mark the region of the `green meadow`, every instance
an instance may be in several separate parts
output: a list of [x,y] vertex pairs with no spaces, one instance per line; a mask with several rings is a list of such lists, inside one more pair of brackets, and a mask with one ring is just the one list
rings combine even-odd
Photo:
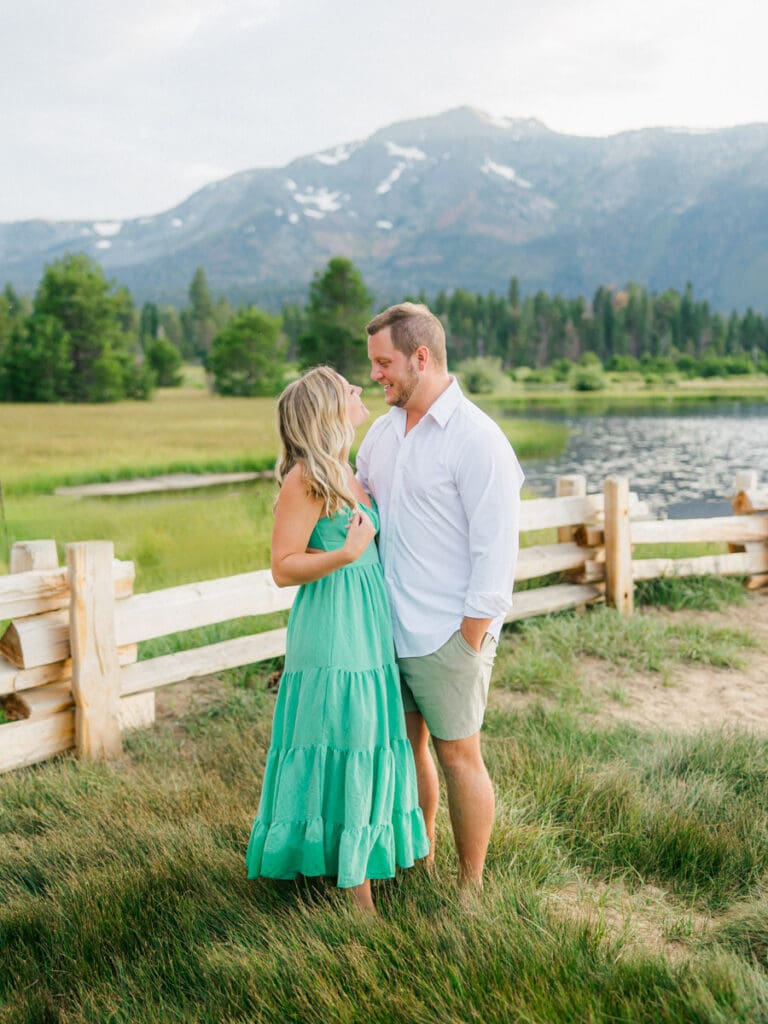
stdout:
[[[63,559],[65,543],[89,539],[112,539],[118,557],[136,562],[138,591],[248,571],[268,565],[274,483],[262,482],[184,492],[105,498],[73,498],[54,495],[56,487],[173,472],[227,472],[272,469],[278,450],[274,419],[274,400],[224,398],[190,386],[180,390],[160,391],[152,402],[123,402],[112,405],[36,405],[0,404],[0,436],[13,439],[4,448],[0,469],[4,500],[4,523],[0,522],[0,572],[7,571],[8,546],[17,540],[55,538]],[[565,426],[505,416],[498,420],[522,458],[561,452],[568,438]],[[365,395],[374,417],[385,411],[383,399],[375,389]]]
[[[3,1024],[92,1024],[396,1022],[567,1024],[571,1023],[764,1022],[768,1015],[768,741],[761,735],[725,730],[676,735],[598,720],[590,666],[597,662],[616,675],[617,687],[630,671],[666,672],[668,686],[691,665],[734,671],[755,653],[750,634],[706,620],[691,628],[649,609],[626,621],[599,607],[582,616],[561,615],[522,624],[504,632],[483,745],[497,795],[497,820],[489,853],[486,892],[467,910],[454,887],[455,857],[444,810],[438,821],[437,873],[432,878],[418,867],[374,887],[380,918],[361,919],[331,883],[248,882],[244,876],[243,853],[261,785],[274,696],[266,689],[267,666],[226,673],[175,716],[129,738],[124,759],[111,765],[79,763],[69,757],[0,778],[0,1015]],[[708,590],[705,603],[746,599],[742,589]]]

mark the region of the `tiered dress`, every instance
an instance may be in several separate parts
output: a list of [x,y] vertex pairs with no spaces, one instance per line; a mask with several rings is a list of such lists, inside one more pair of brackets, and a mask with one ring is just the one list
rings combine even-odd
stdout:
[[[261,797],[246,856],[248,877],[336,876],[338,887],[356,886],[369,879],[394,877],[396,866],[409,867],[428,852],[429,845],[418,800],[413,755],[406,733],[386,592],[376,544],[373,540],[360,559],[319,580],[300,587],[289,618],[285,667],[279,687]],[[331,551],[344,545],[349,510],[318,520],[308,547]],[[374,504],[361,507],[378,529],[378,510]]]

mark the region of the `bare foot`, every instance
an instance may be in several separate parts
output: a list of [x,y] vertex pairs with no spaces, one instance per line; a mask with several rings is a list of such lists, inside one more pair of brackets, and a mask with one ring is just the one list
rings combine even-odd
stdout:
[[367,878],[361,885],[350,887],[348,891],[353,905],[356,909],[361,911],[366,914],[377,916],[377,912],[372,899],[370,882]]

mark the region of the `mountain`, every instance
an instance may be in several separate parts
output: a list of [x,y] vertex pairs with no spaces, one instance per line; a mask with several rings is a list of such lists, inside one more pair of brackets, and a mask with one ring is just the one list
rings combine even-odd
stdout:
[[137,299],[183,302],[195,267],[204,266],[212,289],[236,302],[253,301],[277,307],[285,299],[304,300],[310,276],[336,254],[353,258],[379,302],[394,301],[423,289],[427,294],[450,288],[504,292],[515,274],[525,292],[541,289],[568,295],[591,294],[598,285],[636,281],[656,291],[693,282],[697,296],[724,310],[752,308],[768,313],[768,123],[705,132],[652,128],[597,139],[557,134],[535,119],[494,118],[464,106],[433,117],[393,124],[365,139],[292,161],[285,168],[245,171],[199,190],[178,206],[162,214],[123,221],[27,222],[0,224],[0,284],[10,280],[18,290],[33,291],[45,264],[68,251],[84,251],[98,260],[108,274],[130,287]]

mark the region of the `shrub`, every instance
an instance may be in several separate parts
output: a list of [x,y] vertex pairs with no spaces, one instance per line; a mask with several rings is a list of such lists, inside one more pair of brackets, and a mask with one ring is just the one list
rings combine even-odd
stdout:
[[501,360],[495,357],[478,356],[459,363],[457,367],[457,372],[465,389],[471,394],[489,394],[499,389],[504,377],[501,367]]
[[606,387],[606,382],[602,369],[596,366],[580,367],[574,374],[572,380],[572,388],[577,391],[584,392],[590,392],[602,390]]

